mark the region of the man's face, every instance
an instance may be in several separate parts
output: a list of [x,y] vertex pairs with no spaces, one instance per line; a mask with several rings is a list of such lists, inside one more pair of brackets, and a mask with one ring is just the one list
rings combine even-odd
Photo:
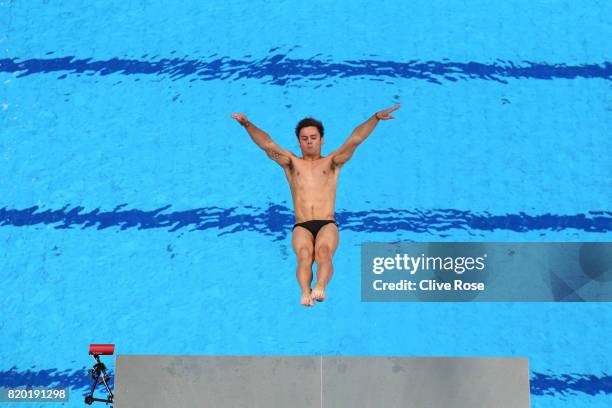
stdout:
[[299,135],[299,145],[301,149],[304,156],[320,155],[321,149],[323,142],[323,138],[321,137],[317,127],[313,126],[308,126],[301,129]]

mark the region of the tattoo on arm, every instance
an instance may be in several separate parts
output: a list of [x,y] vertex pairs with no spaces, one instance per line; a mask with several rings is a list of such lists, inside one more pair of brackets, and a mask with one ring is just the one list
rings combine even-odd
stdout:
[[292,158],[292,153],[285,150],[281,148],[274,143],[272,141],[266,145],[262,147],[268,157],[279,164],[284,167],[292,167],[291,156]]

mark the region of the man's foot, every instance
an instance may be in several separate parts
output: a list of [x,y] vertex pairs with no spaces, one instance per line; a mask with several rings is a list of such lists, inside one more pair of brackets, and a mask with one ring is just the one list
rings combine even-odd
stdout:
[[325,285],[319,282],[317,282],[311,292],[311,298],[322,303],[325,299],[326,294],[325,289]]
[[313,306],[314,306],[314,302],[312,297],[311,296],[311,292],[309,291],[303,291],[301,297],[301,304],[308,307]]

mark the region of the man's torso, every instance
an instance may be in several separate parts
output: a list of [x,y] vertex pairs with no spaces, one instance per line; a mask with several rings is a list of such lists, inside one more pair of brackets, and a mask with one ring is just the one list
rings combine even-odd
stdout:
[[292,165],[284,169],[291,190],[295,213],[296,223],[304,222],[310,220],[334,220],[334,215],[336,191],[340,168],[334,165],[330,156],[311,161],[295,157],[292,158]]

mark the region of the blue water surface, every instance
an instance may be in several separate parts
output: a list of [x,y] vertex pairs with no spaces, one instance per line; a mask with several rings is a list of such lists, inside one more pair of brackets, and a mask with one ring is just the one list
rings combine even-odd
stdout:
[[[610,303],[397,303],[381,304],[360,302],[360,244],[375,241],[609,241],[612,234],[612,45],[612,3],[595,1],[431,2],[225,2],[30,2],[0,1],[0,237],[2,257],[0,311],[0,387],[68,385],[72,393],[68,407],[83,406],[82,397],[89,383],[84,368],[94,361],[86,355],[89,343],[116,343],[118,354],[494,356],[530,358],[532,407],[550,408],[605,407],[612,405],[612,312]],[[292,202],[283,171],[255,146],[228,114],[241,111],[285,148],[300,153],[293,130],[298,120],[310,114],[322,120],[326,128],[324,155],[340,145],[370,114],[398,103],[395,121],[381,122],[342,171],[336,205],[341,238],[328,300],[309,310],[300,306],[291,241]]]

